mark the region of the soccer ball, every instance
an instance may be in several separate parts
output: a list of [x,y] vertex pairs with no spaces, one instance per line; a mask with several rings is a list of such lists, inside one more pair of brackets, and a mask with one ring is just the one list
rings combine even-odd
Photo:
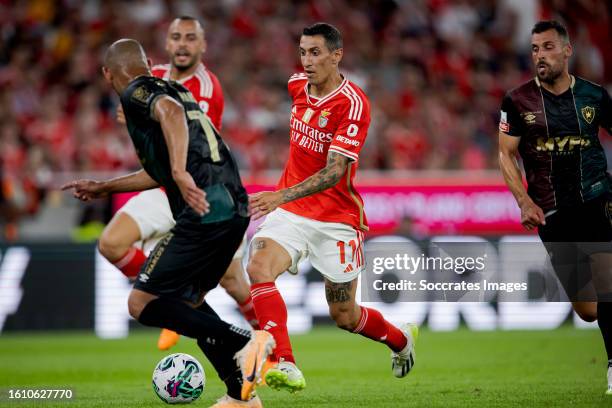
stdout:
[[199,398],[204,389],[205,383],[205,373],[203,367],[193,356],[182,353],[177,353],[166,356],[158,363],[153,372],[152,383],[155,392],[161,400],[169,404],[188,403],[192,402]]

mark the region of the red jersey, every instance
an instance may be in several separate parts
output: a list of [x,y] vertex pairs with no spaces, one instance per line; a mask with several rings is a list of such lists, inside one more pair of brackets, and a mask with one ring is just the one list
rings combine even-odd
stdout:
[[280,207],[301,216],[320,221],[345,223],[367,231],[367,222],[363,209],[363,201],[353,185],[360,150],[365,142],[370,121],[370,105],[368,99],[362,90],[353,83],[345,79],[338,88],[323,98],[317,98],[308,94],[308,85],[306,75],[302,73],[292,75],[288,83],[288,90],[293,102],[290,123],[290,147],[289,158],[277,188],[282,189],[296,185],[326,167],[328,150],[348,157],[350,161],[343,178],[334,186],[318,193],[285,204]]
[[[224,107],[224,101],[223,92],[220,83],[215,75],[210,70],[209,72],[201,62],[194,73],[190,76],[177,81],[191,91],[194,97],[205,114],[207,114],[214,126],[219,130],[221,129],[222,115]],[[152,69],[152,75],[165,80],[170,80],[171,64],[155,65]]]

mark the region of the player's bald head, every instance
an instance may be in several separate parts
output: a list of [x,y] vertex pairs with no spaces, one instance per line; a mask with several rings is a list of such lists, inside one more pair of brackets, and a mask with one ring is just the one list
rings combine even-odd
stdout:
[[138,41],[131,39],[122,39],[113,43],[106,51],[104,58],[103,74],[106,80],[119,95],[133,79],[141,75],[150,75],[148,60],[142,47]]
[[131,39],[120,39],[109,46],[104,57],[104,66],[112,72],[116,72],[117,70],[126,71],[138,68],[148,69],[147,57],[142,47],[138,41]]

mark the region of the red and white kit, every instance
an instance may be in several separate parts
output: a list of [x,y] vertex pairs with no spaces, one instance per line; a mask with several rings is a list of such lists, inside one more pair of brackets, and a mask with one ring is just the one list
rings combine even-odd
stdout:
[[[215,75],[205,67],[201,62],[194,73],[188,77],[176,81],[186,87],[193,95],[203,112],[208,115],[216,129],[221,130],[222,115],[224,107],[224,98],[222,89],[219,81]],[[166,80],[170,80],[171,64],[153,65],[152,72],[153,76]]]
[[300,259],[307,256],[315,268],[334,283],[352,281],[363,268],[363,231],[367,231],[367,223],[362,200],[354,187],[353,182],[358,165],[359,153],[365,142],[370,121],[370,104],[363,91],[345,78],[340,86],[325,97],[319,98],[309,95],[306,75],[301,73],[292,76],[288,83],[288,90],[293,102],[290,121],[290,152],[288,161],[277,187],[281,189],[296,185],[326,167],[328,152],[334,152],[346,156],[350,161],[347,171],[335,186],[318,193],[285,204],[268,215],[254,237],[274,239],[290,253],[293,264],[290,270],[294,272]]

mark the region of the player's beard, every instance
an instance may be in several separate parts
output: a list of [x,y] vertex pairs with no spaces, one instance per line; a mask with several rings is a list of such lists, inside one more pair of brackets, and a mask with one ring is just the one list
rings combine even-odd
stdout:
[[540,73],[539,67],[536,65],[536,75],[540,81],[549,84],[553,85],[563,72],[562,64],[558,64],[555,66],[548,63],[543,63],[547,66],[543,73]]
[[172,60],[173,64],[172,64],[177,70],[182,72],[190,69],[195,65],[197,64],[199,59],[199,55],[195,54],[197,55],[192,55],[190,60],[186,63],[182,64],[177,63],[177,57],[173,56]]

